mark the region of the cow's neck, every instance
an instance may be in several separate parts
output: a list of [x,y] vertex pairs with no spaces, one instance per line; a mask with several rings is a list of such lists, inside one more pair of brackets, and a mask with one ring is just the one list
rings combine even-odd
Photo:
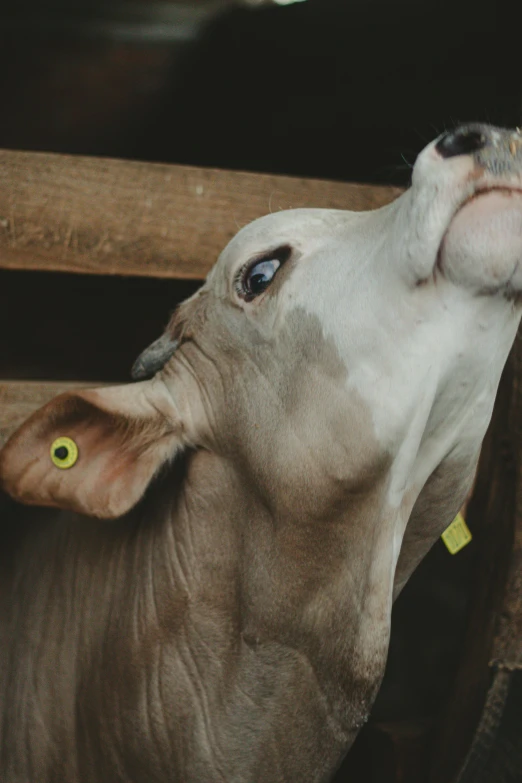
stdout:
[[[11,666],[3,697],[17,707],[4,733],[4,752],[16,755],[17,736],[23,740],[18,756],[28,767],[46,755],[39,743],[47,736],[63,737],[63,726],[69,726],[60,762],[53,757],[49,779],[81,780],[81,764],[95,764],[89,748],[97,747],[98,779],[119,780],[124,759],[141,759],[148,771],[144,779],[186,780],[289,781],[320,781],[335,766],[367,715],[381,676],[386,653],[393,574],[387,553],[393,548],[378,532],[379,500],[367,498],[336,518],[311,521],[276,518],[248,492],[227,462],[203,451],[187,461],[188,469],[176,493],[169,475],[154,488],[134,515],[115,523],[96,523],[65,514],[37,523],[18,545],[13,583],[5,592],[4,616],[11,614]],[[25,737],[36,710],[48,733],[35,730],[34,749],[26,750]]]
[[[376,524],[382,513],[379,491],[354,501],[329,519],[277,518],[248,490],[248,486],[224,461],[203,452],[192,464],[176,514],[175,544],[178,584],[188,595],[190,623],[198,640],[221,640],[214,649],[201,641],[196,646],[209,674],[209,687],[231,705],[231,723],[259,720],[261,743],[269,743],[299,720],[309,727],[301,730],[307,739],[301,755],[332,747],[332,757],[349,743],[368,714],[383,672],[388,642],[394,562],[393,528]],[[212,663],[217,649],[225,669]],[[222,670],[229,673],[223,695]],[[245,728],[236,724],[233,732],[239,736]]]

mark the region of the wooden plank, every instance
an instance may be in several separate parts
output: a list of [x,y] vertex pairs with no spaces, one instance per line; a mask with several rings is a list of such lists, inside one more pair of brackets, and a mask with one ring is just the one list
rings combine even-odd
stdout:
[[399,196],[401,189],[238,172],[117,160],[0,150],[0,268],[42,270],[82,273],[203,279],[221,251],[238,229],[259,216],[286,208],[315,207],[366,210],[381,206]]
[[75,382],[0,381],[0,448],[2,447],[10,435],[38,408],[46,403],[55,396],[65,391],[76,388],[85,388],[103,385],[99,384]]

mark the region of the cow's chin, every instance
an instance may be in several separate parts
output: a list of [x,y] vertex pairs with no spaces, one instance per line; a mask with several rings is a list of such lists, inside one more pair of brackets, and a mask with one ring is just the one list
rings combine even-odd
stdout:
[[455,283],[482,294],[500,292],[517,299],[522,293],[522,192],[518,190],[502,189],[498,188],[476,194],[461,207],[453,219],[445,235],[439,252],[438,265],[444,275]]

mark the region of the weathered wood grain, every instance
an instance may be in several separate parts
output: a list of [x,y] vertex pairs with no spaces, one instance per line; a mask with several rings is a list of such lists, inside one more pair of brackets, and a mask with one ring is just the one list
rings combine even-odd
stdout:
[[0,151],[0,268],[42,270],[83,273],[203,279],[221,251],[238,229],[257,217],[286,208],[317,207],[368,210],[384,205],[400,194],[401,189],[257,174],[118,160],[8,151]]

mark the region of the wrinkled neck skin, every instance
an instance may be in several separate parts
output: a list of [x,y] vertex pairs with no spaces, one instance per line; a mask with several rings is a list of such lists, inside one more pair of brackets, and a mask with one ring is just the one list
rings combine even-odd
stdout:
[[367,529],[367,538],[353,533],[370,505],[375,519],[381,514],[382,487],[368,494],[363,505],[358,498],[325,523],[321,537],[309,519],[298,530],[296,518],[275,517],[226,459],[200,450],[187,458],[180,478],[180,465],[172,466],[138,510],[111,526],[68,513],[37,511],[18,533],[10,553],[11,569],[2,570],[2,650],[4,679],[0,696],[4,707],[0,767],[5,781],[88,783],[92,781],[184,781],[327,781],[365,719],[377,688],[386,653],[393,563],[378,553],[390,549],[389,534]]
[[[325,246],[287,269],[294,284],[246,315],[230,304],[216,271],[206,295],[206,313],[193,337],[180,347],[161,377],[192,434],[194,449],[168,468],[133,513],[111,525],[64,514],[38,512],[20,529],[11,572],[3,570],[1,642],[4,716],[1,751],[5,782],[46,783],[150,782],[317,783],[328,780],[367,717],[385,668],[392,599],[461,505],[471,481],[502,370],[516,332],[521,310],[504,298],[465,291],[441,276],[417,287],[422,270],[406,269],[413,279],[409,289],[397,271],[398,246],[416,259],[413,231],[430,236],[413,209],[430,211],[409,192],[390,207],[362,217],[332,215]],[[340,264],[345,230],[357,264]],[[436,259],[436,247],[426,255],[426,278]],[[334,292],[327,304],[313,293],[320,288]],[[313,214],[307,240],[313,244]]]

